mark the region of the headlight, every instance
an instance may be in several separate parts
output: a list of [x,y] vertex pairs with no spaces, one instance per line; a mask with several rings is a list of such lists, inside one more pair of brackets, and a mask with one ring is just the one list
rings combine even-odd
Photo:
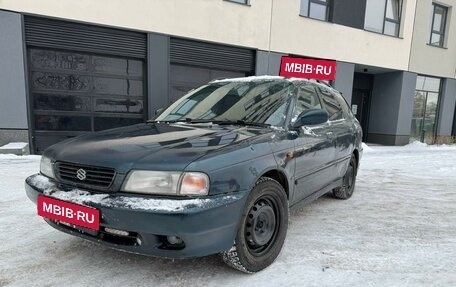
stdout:
[[209,179],[206,174],[197,172],[184,172],[152,171],[134,170],[129,173],[123,185],[122,190],[126,192],[164,195],[182,195],[186,196],[203,195],[207,195],[209,190]]
[[44,156],[41,157],[40,168],[40,172],[44,175],[51,178],[55,178],[53,167],[53,165],[50,159]]

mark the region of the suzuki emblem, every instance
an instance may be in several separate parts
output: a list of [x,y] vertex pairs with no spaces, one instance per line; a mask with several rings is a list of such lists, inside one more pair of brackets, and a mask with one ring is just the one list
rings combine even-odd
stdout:
[[86,172],[85,170],[81,168],[82,169],[78,169],[77,172],[76,177],[80,180],[82,181],[86,179]]

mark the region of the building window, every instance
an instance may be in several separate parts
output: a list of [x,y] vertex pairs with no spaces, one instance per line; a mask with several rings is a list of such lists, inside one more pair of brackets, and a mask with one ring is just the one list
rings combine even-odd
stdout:
[[430,40],[429,44],[435,46],[439,47],[443,47],[444,46],[444,42],[446,25],[447,14],[448,8],[441,5],[439,5],[435,3],[433,3],[433,10],[431,28]]
[[328,21],[329,17],[329,13],[330,1],[332,0],[301,0],[301,2],[300,15],[303,16],[315,19],[326,21]]
[[225,0],[225,1],[237,3],[242,4],[249,5],[249,0]]
[[397,37],[399,36],[400,24],[400,20],[402,4],[402,0],[367,0],[366,6],[365,21],[364,28],[367,30]]
[[435,134],[437,119],[438,106],[441,88],[441,79],[437,78],[422,76],[418,76],[417,78],[411,126],[410,142],[411,142],[416,140],[430,144],[434,143]]

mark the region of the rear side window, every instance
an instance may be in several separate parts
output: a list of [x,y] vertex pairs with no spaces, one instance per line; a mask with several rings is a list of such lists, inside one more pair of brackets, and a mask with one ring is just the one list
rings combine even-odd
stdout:
[[316,89],[318,92],[322,101],[323,108],[327,111],[329,116],[329,120],[332,121],[343,119],[344,119],[344,113],[342,109],[341,105],[338,100],[336,100],[334,96],[329,89],[327,89],[323,87],[317,86]]
[[353,116],[352,112],[349,106],[349,105],[343,96],[337,92],[332,91],[334,92],[332,93],[337,101],[339,102],[345,114],[348,115]]

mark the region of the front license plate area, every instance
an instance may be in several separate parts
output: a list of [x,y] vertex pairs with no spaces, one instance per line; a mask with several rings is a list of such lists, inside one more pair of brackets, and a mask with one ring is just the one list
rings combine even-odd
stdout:
[[82,205],[72,203],[61,200],[56,199],[45,196],[39,195],[37,202],[37,207],[38,215],[50,219],[57,221],[74,225],[86,228],[93,230],[100,230],[99,220],[100,222],[100,212],[98,209]]
[[61,221],[56,221],[54,220],[53,222],[59,225],[63,225],[69,227],[78,231],[84,233],[88,234],[92,236],[97,236],[99,231],[91,229],[79,226],[65,222]]

